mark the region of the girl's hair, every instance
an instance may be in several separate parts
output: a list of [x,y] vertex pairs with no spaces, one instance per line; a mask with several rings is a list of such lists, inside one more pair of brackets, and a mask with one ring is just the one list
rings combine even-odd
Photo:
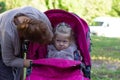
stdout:
[[70,25],[64,22],[60,22],[62,23],[59,23],[56,27],[54,31],[54,36],[61,34],[63,35],[67,35],[69,37],[71,41],[74,41],[74,34]]

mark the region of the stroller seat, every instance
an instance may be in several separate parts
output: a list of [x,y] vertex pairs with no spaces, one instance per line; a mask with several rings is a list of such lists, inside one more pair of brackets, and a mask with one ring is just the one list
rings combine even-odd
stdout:
[[[43,55],[46,55],[47,53],[47,46],[42,46],[35,43],[30,43],[28,51],[29,57],[27,58],[33,59],[33,62],[34,66],[32,66],[32,71],[30,75],[26,77],[26,80],[90,80],[90,79],[85,77],[83,73],[80,69],[80,64],[83,63],[86,65],[84,66],[91,66],[91,61],[89,47],[89,43],[90,43],[87,39],[87,33],[89,30],[87,23],[81,18],[74,14],[63,10],[57,9],[53,9],[45,12],[45,13],[49,19],[51,23],[53,28],[55,28],[56,25],[62,22],[64,22],[70,25],[73,30],[75,34],[75,38],[78,49],[79,50],[81,51],[81,54],[83,58],[83,61],[74,61],[70,60],[56,59],[52,58],[48,59],[43,56]],[[38,55],[34,55],[32,55],[32,53],[36,53],[37,52]],[[39,55],[40,57],[38,59],[38,56]],[[42,54],[42,57],[40,56]]]

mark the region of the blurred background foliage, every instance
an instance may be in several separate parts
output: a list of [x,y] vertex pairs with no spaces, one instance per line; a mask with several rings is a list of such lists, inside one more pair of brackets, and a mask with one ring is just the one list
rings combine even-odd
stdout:
[[111,16],[120,17],[120,0],[73,0],[75,1],[71,0],[0,0],[0,13],[1,13],[7,10],[15,8],[22,6],[28,6],[26,5],[32,6],[42,11],[45,11],[49,9],[61,9],[71,12],[75,13],[84,19],[90,24],[91,24],[93,18],[94,19],[95,17],[102,16]]

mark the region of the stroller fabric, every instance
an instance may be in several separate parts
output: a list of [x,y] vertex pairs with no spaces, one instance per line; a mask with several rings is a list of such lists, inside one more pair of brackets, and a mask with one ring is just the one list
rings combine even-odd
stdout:
[[31,72],[30,76],[27,77],[26,80],[89,80],[89,79],[84,77],[82,71],[80,69],[80,61],[67,60],[61,59],[54,59],[50,58],[48,59],[44,59],[36,60],[33,65],[34,67],[32,69],[32,74]]
[[72,13],[63,10],[57,9],[52,9],[54,10],[49,10],[45,12],[45,13],[49,19],[51,23],[53,28],[58,24],[61,22],[65,22],[70,25],[73,30],[75,34],[75,38],[78,50],[80,50],[81,54],[83,58],[83,60],[81,61],[70,60],[60,59],[50,58],[46,58],[47,52],[47,45],[40,45],[36,43],[32,43],[32,41],[29,45],[27,58],[32,59],[33,59],[33,65],[31,70],[31,74],[26,77],[26,80],[90,80],[89,78],[85,77],[85,75],[82,71],[80,66],[82,62],[83,64],[84,62],[85,66],[91,66],[91,61],[89,48],[90,44],[90,41],[86,40],[88,39],[87,37],[89,29],[87,23],[81,18]]

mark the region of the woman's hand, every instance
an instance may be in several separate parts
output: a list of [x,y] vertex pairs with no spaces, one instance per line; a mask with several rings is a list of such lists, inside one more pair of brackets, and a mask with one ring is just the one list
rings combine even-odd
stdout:
[[28,68],[29,66],[30,68],[31,64],[32,60],[26,59],[24,61],[24,67]]

